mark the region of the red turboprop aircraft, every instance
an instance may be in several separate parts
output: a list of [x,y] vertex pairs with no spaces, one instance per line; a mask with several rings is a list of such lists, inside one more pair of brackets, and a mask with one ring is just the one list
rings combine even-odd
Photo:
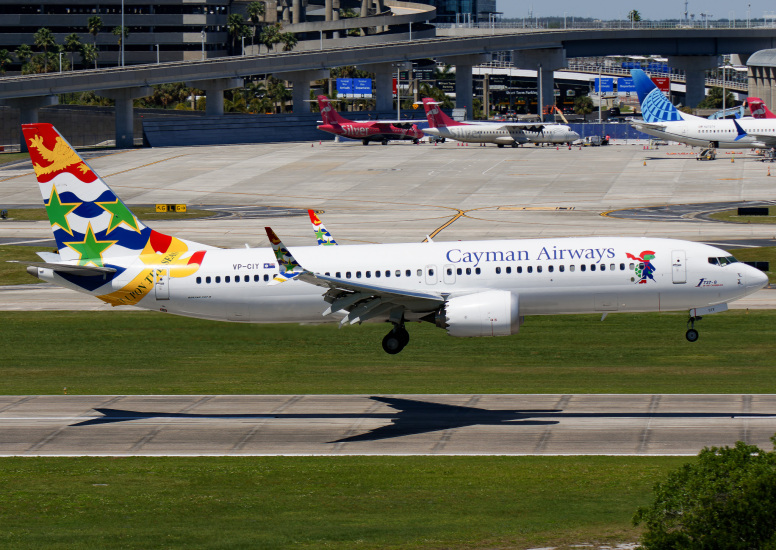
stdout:
[[323,124],[316,126],[319,130],[353,139],[361,139],[363,145],[368,145],[370,141],[377,141],[385,145],[391,140],[410,140],[417,144],[424,135],[412,121],[387,120],[355,121],[344,118],[332,106],[328,97],[324,95],[317,96]]

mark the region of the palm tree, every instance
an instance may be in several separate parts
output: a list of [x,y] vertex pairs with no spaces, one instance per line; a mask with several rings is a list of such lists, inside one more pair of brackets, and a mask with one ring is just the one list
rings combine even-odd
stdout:
[[94,56],[95,70],[97,67],[97,55],[98,49],[96,43],[97,36],[101,30],[103,25],[102,19],[98,16],[93,16],[88,19],[87,24],[87,29],[89,33],[93,36],[93,43],[95,55]]
[[43,49],[44,61],[44,72],[48,72],[48,49],[56,44],[56,42],[53,33],[48,29],[44,27],[39,29],[34,35],[34,42],[37,47]]
[[33,55],[33,52],[30,46],[25,44],[21,44],[14,52],[21,65],[21,72],[24,73],[24,69],[27,64],[29,60]]
[[231,39],[232,47],[232,56],[236,50],[236,41],[247,35],[246,30],[247,26],[245,25],[243,16],[240,14],[230,14],[227,19],[227,27],[228,35]]
[[71,67],[74,66],[73,54],[81,51],[82,45],[79,35],[76,33],[71,33],[65,37],[65,47],[68,52],[70,52],[70,61]]
[[641,16],[640,14],[636,9],[632,10],[628,13],[628,19],[632,24],[633,26],[633,23],[641,21]]
[[0,52],[0,74],[5,74],[6,71],[6,67],[11,65],[12,61],[9,50],[3,48]]
[[273,25],[265,26],[262,30],[259,40],[261,44],[266,45],[268,52],[273,50],[275,45],[281,41],[280,34],[281,25],[278,22]]
[[83,44],[80,50],[80,53],[83,65],[86,66],[93,62],[96,69],[97,67],[98,50],[94,44]]
[[253,27],[253,31],[251,35],[251,46],[253,46],[257,31],[258,26],[261,18],[265,17],[266,9],[265,4],[262,2],[254,1],[247,5],[247,14]]
[[129,36],[129,31],[128,27],[124,26],[123,29],[120,25],[112,29],[112,34],[118,38],[119,53],[118,64],[121,64],[121,52],[123,40]]
[[279,34],[280,41],[283,43],[283,51],[290,51],[298,44],[298,40],[295,34],[290,32],[289,32]]

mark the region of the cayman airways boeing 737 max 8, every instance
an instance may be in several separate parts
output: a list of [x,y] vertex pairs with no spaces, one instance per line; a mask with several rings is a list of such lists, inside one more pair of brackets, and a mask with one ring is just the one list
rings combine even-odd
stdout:
[[[158,233],[141,223],[49,123],[22,125],[59,253],[38,253],[43,261],[28,263],[28,272],[40,279],[91,295],[113,305],[128,304],[169,313],[216,320],[262,323],[339,321],[341,325],[373,321],[390,322],[393,327],[382,343],[388,353],[399,353],[409,341],[406,321],[429,321],[459,337],[504,336],[517,333],[525,315],[690,310],[690,326],[700,315],[725,311],[728,302],[755,292],[768,282],[762,271],[738,262],[724,250],[699,243],[667,239],[611,237],[286,247],[268,227],[271,248],[222,249]],[[336,244],[315,213],[310,214],[320,245]],[[699,333],[691,325],[686,338],[695,341]]]

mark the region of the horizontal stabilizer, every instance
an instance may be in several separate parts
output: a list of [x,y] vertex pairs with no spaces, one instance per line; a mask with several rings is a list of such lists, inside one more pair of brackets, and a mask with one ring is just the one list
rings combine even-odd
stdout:
[[8,263],[16,263],[33,267],[51,269],[56,272],[67,273],[84,276],[93,276],[117,272],[115,268],[108,267],[88,266],[61,263],[41,262],[15,261],[11,260]]

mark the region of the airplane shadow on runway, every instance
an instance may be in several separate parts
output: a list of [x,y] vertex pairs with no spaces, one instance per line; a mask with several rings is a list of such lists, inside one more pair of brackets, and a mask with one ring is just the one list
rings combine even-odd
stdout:
[[332,413],[224,414],[204,414],[130,411],[118,409],[100,408],[93,409],[105,416],[70,425],[73,427],[123,422],[135,420],[162,419],[275,420],[291,419],[296,420],[307,419],[314,420],[337,419],[384,419],[390,423],[364,433],[340,439],[329,443],[372,441],[477,425],[537,426],[558,424],[562,419],[577,418],[603,419],[632,418],[669,419],[757,418],[776,418],[776,414],[752,413],[743,414],[727,413],[683,413],[679,412],[661,413],[648,412],[566,413],[558,409],[528,410],[496,410],[399,398],[372,396],[372,400],[384,403],[398,411],[387,413]]

